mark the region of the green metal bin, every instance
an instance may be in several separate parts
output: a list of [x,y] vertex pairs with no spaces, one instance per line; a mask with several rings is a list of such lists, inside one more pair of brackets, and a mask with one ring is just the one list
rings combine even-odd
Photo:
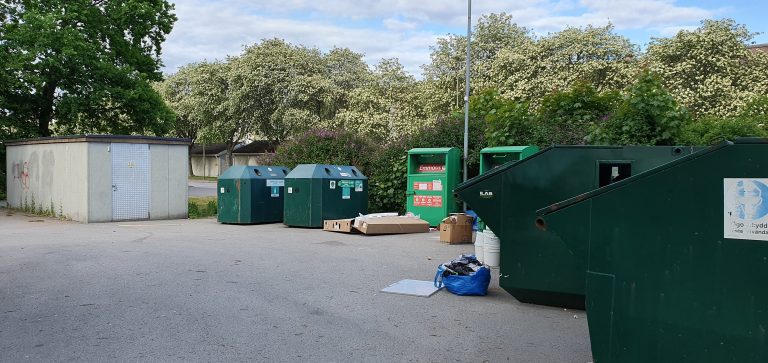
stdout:
[[493,147],[483,148],[480,153],[480,165],[479,172],[482,174],[495,168],[512,161],[518,161],[528,157],[538,152],[539,148],[536,146],[501,146],[497,147]]
[[[768,228],[768,139],[739,139],[732,143],[727,142],[693,154],[599,190],[585,194],[542,210],[539,225],[560,235],[574,253],[580,253],[584,246],[588,246],[588,267],[586,277],[587,313],[594,363],[622,362],[768,362]],[[589,234],[571,233],[580,228],[589,229]]]
[[[603,146],[553,146],[515,163],[508,163],[460,184],[455,190],[459,197],[467,203],[500,239],[501,245],[500,274],[499,285],[521,302],[584,309],[584,274],[586,270],[586,246],[573,250],[567,246],[561,236],[535,225],[536,211],[551,204],[620,180],[629,176],[661,165],[691,153],[693,148],[689,147]],[[589,233],[588,227],[575,225],[576,233]]]
[[282,221],[284,200],[283,185],[285,176],[289,174],[289,169],[281,166],[246,166],[236,165],[229,168],[217,178],[217,206],[218,210],[217,219],[220,223],[239,224],[273,223]]
[[461,164],[461,153],[459,148],[416,148],[408,151],[407,168],[407,175],[406,210],[418,216],[433,226],[437,226],[448,215],[459,211],[459,206],[456,202],[453,190],[460,180]]
[[323,226],[324,220],[351,218],[356,217],[360,214],[367,214],[368,196],[368,178],[354,166],[325,165],[317,164],[304,164],[296,166],[286,177],[285,182],[286,191],[283,223],[290,226],[317,228]]

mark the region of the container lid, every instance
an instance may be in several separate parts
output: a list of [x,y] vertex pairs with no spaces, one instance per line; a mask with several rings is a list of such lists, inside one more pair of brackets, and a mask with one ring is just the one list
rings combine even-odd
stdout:
[[456,150],[458,151],[460,149],[453,147],[454,148],[445,147],[443,148],[415,148],[408,151],[408,154],[430,154],[447,153],[453,151],[451,150]]
[[482,154],[493,153],[505,153],[522,152],[528,149],[539,149],[535,146],[500,146],[498,147],[491,147],[483,148],[480,153]]
[[253,166],[233,165],[224,171],[218,178],[219,180],[234,179],[283,179],[288,175],[290,171],[287,167],[279,166]]
[[353,166],[318,164],[302,164],[296,166],[285,178],[297,179],[301,178],[308,179],[354,179],[361,180],[367,178],[360,170]]

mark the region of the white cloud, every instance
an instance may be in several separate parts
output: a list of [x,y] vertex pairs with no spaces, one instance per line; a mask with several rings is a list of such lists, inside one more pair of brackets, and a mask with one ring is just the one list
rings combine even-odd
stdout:
[[[447,31],[462,34],[466,31],[466,0],[391,0],[387,1],[359,0],[330,0],[326,1],[296,0],[176,0],[176,13],[179,19],[164,45],[163,56],[167,72],[174,72],[178,67],[194,61],[221,59],[239,54],[244,46],[258,42],[262,39],[277,37],[293,43],[328,50],[335,46],[348,48],[365,54],[365,60],[372,65],[382,58],[397,57],[410,73],[420,75],[420,65],[429,62],[429,47]],[[473,2],[473,20],[483,14],[505,12],[511,14],[517,23],[542,33],[560,30],[567,26],[604,25],[611,21],[619,31],[638,29],[656,32],[660,36],[698,24],[699,20],[713,16],[720,11],[688,6],[679,6],[672,0],[521,0],[513,2],[506,0],[486,0]]]
[[407,22],[403,21],[393,18],[388,18],[383,20],[383,24],[388,30],[395,31],[403,31],[416,29],[418,25],[416,22]]

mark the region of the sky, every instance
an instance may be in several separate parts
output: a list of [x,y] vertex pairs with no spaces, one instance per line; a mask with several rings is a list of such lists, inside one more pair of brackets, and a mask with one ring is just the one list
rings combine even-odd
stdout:
[[[271,38],[282,38],[289,42],[328,51],[334,47],[345,47],[362,54],[370,66],[385,58],[397,58],[409,73],[420,79],[422,65],[430,62],[430,48],[438,38],[451,34],[466,34],[467,18],[467,0],[178,0],[173,1],[178,20],[163,46],[164,73],[173,73],[181,66],[192,62],[220,60],[240,54],[244,47]],[[612,22],[617,32],[643,48],[654,37],[668,37],[683,29],[695,29],[702,19],[731,18],[754,32],[762,32],[753,39],[757,43],[768,43],[768,23],[761,19],[768,11],[768,1],[730,0],[484,0],[474,0],[472,4],[473,25],[482,14],[505,12],[512,15],[514,21],[541,36],[570,27],[590,25],[601,26]]]

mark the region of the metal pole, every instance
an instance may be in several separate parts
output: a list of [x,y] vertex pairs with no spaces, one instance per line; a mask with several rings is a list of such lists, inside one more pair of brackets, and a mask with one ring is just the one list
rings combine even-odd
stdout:
[[[468,135],[469,129],[469,104],[470,82],[470,57],[471,35],[471,0],[468,0],[468,6],[467,37],[466,59],[465,80],[464,114],[464,144],[463,177],[463,181],[467,181],[468,177],[467,165],[469,141]],[[463,206],[464,212],[468,208],[464,202]]]

